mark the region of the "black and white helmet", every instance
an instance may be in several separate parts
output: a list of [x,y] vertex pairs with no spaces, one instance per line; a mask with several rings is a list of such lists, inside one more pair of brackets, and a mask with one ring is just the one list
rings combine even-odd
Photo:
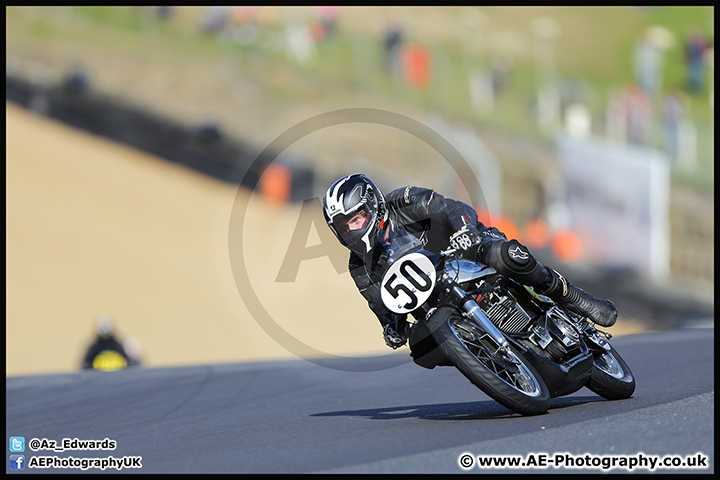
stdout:
[[333,183],[327,191],[323,199],[323,205],[324,215],[328,225],[341,243],[348,248],[361,256],[368,252],[374,247],[377,236],[384,226],[387,214],[385,198],[380,190],[369,178],[362,174],[353,174],[341,178]]

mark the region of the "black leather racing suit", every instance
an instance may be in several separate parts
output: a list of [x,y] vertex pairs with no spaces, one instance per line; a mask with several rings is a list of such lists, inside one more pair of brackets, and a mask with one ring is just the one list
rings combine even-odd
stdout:
[[[449,247],[449,237],[467,223],[476,226],[483,240],[482,245],[506,240],[505,236],[494,227],[487,227],[478,221],[477,213],[471,206],[463,202],[447,198],[430,189],[413,186],[409,186],[392,191],[385,197],[388,214],[387,221],[392,229],[403,228],[417,237],[428,251],[436,253]],[[383,326],[389,323],[405,319],[407,315],[398,315],[386,309],[381,300],[380,288],[381,278],[378,272],[383,272],[385,259],[379,253],[380,248],[375,248],[362,257],[351,251],[349,262],[349,271],[360,292],[367,301],[370,309],[375,313]],[[484,249],[480,247],[480,257]]]

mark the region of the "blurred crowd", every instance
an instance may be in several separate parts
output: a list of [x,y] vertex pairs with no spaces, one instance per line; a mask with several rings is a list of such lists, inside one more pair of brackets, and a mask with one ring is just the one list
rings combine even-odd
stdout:
[[[670,31],[658,26],[650,26],[638,35],[632,59],[634,77],[607,99],[604,134],[613,139],[637,145],[653,145],[661,147],[672,161],[683,155],[679,148],[683,132],[693,132],[688,109],[688,96],[698,96],[712,88],[708,81],[713,65],[713,39],[699,27],[689,28],[682,39],[677,39]],[[401,18],[392,18],[388,14],[386,23],[378,26],[378,44],[382,52],[382,71],[391,79],[414,89],[427,89],[432,87],[439,59],[448,55],[435,43],[431,44],[408,34]],[[289,8],[280,12],[278,21],[286,24],[286,51],[298,62],[305,62],[317,53],[317,45],[338,38],[341,15],[352,15],[351,7],[315,6],[306,8],[306,15],[301,15]],[[216,36],[224,41],[252,44],[268,22],[260,18],[258,7],[248,6],[205,6],[198,27],[203,35]],[[497,99],[513,81],[514,64],[510,55],[488,51],[483,67],[468,71],[467,83],[472,104],[486,112],[491,111]],[[559,74],[552,88],[544,87],[539,90],[537,102],[531,113],[542,123],[548,121],[559,124],[564,114],[570,120],[591,116],[582,97],[569,95]],[[685,76],[683,85],[668,85],[665,78],[668,49],[675,47],[678,42],[682,46]],[[166,20],[172,16],[172,7],[155,7],[159,18]],[[590,130],[588,126],[573,132]]]

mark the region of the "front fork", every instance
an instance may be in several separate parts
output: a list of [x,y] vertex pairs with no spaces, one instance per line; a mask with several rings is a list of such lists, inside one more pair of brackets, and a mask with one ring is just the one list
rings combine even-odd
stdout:
[[513,355],[507,355],[510,346],[509,343],[503,334],[490,320],[480,308],[475,300],[464,292],[459,286],[454,285],[449,288],[448,293],[454,302],[462,311],[464,316],[472,321],[488,335],[489,335],[498,347],[496,354],[500,353],[504,358],[509,359],[516,363]]

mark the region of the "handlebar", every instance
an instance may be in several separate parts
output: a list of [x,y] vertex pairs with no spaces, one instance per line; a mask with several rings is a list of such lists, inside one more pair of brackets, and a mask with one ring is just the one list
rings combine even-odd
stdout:
[[448,247],[448,248],[439,252],[440,257],[449,257],[458,252],[458,249],[452,247]]

